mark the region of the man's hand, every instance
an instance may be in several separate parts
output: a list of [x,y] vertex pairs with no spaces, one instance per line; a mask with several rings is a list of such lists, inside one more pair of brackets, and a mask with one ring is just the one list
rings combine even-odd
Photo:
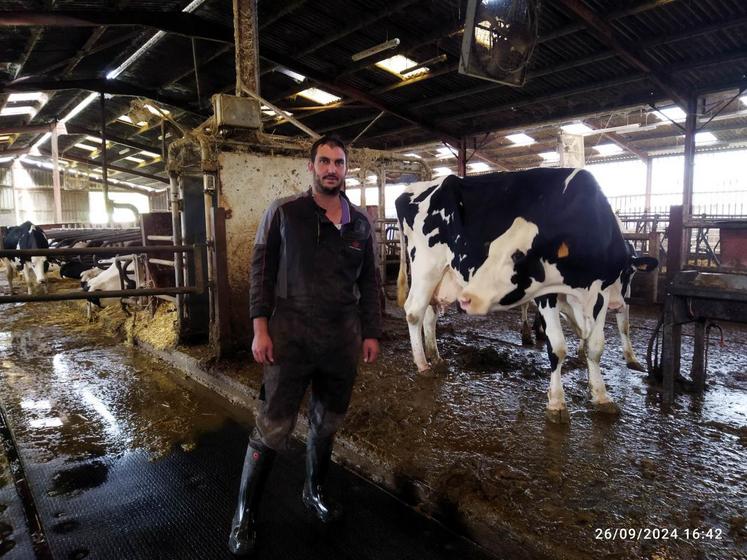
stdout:
[[377,339],[373,338],[363,339],[362,350],[364,363],[374,363],[379,355],[379,343]]
[[252,345],[252,351],[255,361],[261,364],[269,363],[274,365],[273,343],[268,331],[268,322],[266,317],[258,317],[253,320],[254,334]]

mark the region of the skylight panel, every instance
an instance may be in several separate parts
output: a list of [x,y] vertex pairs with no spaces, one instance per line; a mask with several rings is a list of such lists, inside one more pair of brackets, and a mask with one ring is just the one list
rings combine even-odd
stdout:
[[593,147],[600,155],[605,156],[610,156],[619,154],[623,152],[622,148],[616,144],[608,143],[610,144],[601,144]]
[[326,105],[340,101],[341,98],[317,88],[309,88],[298,93],[298,95],[321,105]]
[[126,156],[124,159],[138,163],[144,163],[145,161],[144,159],[133,156]]
[[97,151],[100,148],[83,143],[75,143],[74,146],[81,149],[91,152]]
[[654,115],[661,120],[667,121],[669,120],[677,122],[686,120],[686,115],[685,111],[678,106],[672,106],[654,111]]
[[410,79],[416,76],[424,74],[430,70],[426,67],[420,68],[407,72],[406,75],[401,74],[408,69],[419,65],[416,61],[402,55],[396,55],[378,62],[375,65],[380,68],[389,72],[402,79]]
[[23,93],[14,93],[10,94],[8,98],[8,102],[14,103],[15,102],[27,102],[29,101],[34,102],[38,101],[44,104],[48,98],[46,94],[41,92],[25,92]]
[[448,175],[452,173],[452,170],[448,167],[436,167],[432,169],[434,176],[441,176]]
[[453,150],[449,147],[441,147],[436,150],[438,159],[447,159],[456,157]]
[[696,145],[707,145],[712,144],[718,142],[718,138],[714,134],[710,132],[700,132],[695,134],[695,141]]
[[542,152],[538,154],[544,161],[549,162],[559,162],[560,158],[560,157],[557,151],[549,151],[547,152]]
[[360,185],[360,181],[356,178],[350,177],[346,177],[345,182],[346,186],[354,187]]
[[593,132],[593,129],[584,123],[582,122],[578,122],[560,126],[562,127],[560,129],[569,134],[584,135]]
[[472,163],[469,163],[468,166],[471,171],[476,172],[484,172],[490,170],[490,166],[486,163],[484,162],[476,162]]
[[516,134],[507,135],[506,138],[516,146],[526,146],[534,144],[536,140],[526,134],[522,133],[518,133]]
[[39,110],[34,106],[28,106],[22,105],[20,106],[7,106],[0,110],[0,116],[29,115],[33,117]]

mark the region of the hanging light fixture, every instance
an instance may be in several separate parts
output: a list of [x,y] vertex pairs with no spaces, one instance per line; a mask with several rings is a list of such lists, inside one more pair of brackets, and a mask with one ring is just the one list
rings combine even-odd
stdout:
[[395,38],[356,53],[351,56],[353,61],[358,61],[381,52],[387,50],[397,47],[400,43],[399,38]]

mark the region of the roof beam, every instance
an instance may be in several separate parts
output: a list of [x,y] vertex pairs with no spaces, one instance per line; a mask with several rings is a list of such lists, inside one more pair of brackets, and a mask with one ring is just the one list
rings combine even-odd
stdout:
[[[108,141],[138,150],[142,150],[160,154],[161,147],[144,144],[128,139],[111,135],[108,130],[106,136]],[[89,135],[95,137],[100,137],[101,131],[99,130],[93,130],[82,126],[67,124],[66,126],[69,134]]]
[[48,91],[55,91],[71,89],[77,89],[123,96],[144,97],[154,101],[200,115],[199,111],[183,106],[184,100],[178,100],[161,96],[157,92],[114,79],[63,80],[63,81],[22,79],[13,81],[0,88],[1,93]]
[[559,0],[559,2],[583,21],[588,27],[590,32],[601,42],[614,50],[622,59],[635,68],[647,74],[650,80],[665,94],[686,110],[688,106],[687,95],[684,95],[671,85],[666,77],[661,75],[660,70],[644,61],[641,56],[633,46],[618,38],[612,27],[603,19],[591,10],[580,0]]
[[390,106],[381,100],[354,87],[342,84],[328,82],[321,73],[297,62],[293,59],[276,53],[270,53],[264,52],[260,56],[275,64],[279,64],[304,75],[328,89],[343,96],[349,97],[417,126],[422,129],[443,139],[453,145],[458,145],[458,140],[453,134],[430,123],[414,116],[405,111]]
[[[145,178],[168,184],[169,180],[168,178],[139,171],[115,165],[107,165],[108,169],[110,170]],[[91,159],[65,154],[64,159],[91,166],[92,167],[101,168],[101,163]],[[45,149],[40,152],[46,156],[51,157],[51,152],[47,152]]]
[[139,26],[152,28],[175,34],[226,43],[233,43],[233,29],[215,23],[190,13],[180,12],[112,11],[55,11],[0,11],[0,26],[69,27],[128,26]]

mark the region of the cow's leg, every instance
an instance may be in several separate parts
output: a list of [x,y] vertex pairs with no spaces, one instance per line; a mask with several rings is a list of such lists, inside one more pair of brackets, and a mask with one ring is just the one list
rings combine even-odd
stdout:
[[417,270],[413,270],[412,274],[413,278],[413,283],[404,306],[411,343],[414,361],[420,372],[428,371],[430,368],[424,352],[422,331],[424,319],[427,310],[430,306],[430,302],[435,289],[439,282],[440,278],[429,278],[425,281],[416,283],[416,279],[418,276]]
[[521,331],[522,345],[527,346],[533,346],[533,341],[531,328],[528,322],[528,317],[529,303],[521,304]]
[[15,269],[13,263],[9,259],[3,258],[3,262],[5,266],[7,280],[9,288],[9,291],[12,295],[13,289],[13,281],[15,274]]
[[426,359],[430,360],[433,365],[443,362],[438,351],[436,336],[436,326],[438,314],[436,305],[430,305],[426,308],[423,323],[423,328],[425,344],[425,351]]
[[23,267],[23,273],[25,281],[27,286],[27,290],[28,294],[34,294],[34,289],[37,283],[35,274],[29,263],[25,263]]
[[635,354],[630,337],[629,330],[629,306],[625,303],[616,313],[616,320],[621,339],[623,352],[625,359],[628,368],[638,371],[645,371],[645,369],[638,360]]
[[532,328],[535,336],[535,340],[539,343],[547,340],[545,325],[543,324],[543,320],[541,315],[538,310],[534,313],[534,318]]
[[569,423],[569,417],[565,401],[565,397],[561,379],[561,368],[567,352],[567,347],[560,320],[560,316],[557,304],[557,296],[551,295],[541,297],[536,299],[539,311],[545,323],[547,339],[547,350],[551,365],[552,372],[548,394],[547,418],[553,423]]
[[614,414],[619,414],[619,409],[615,403],[611,400],[606,390],[606,386],[602,377],[599,364],[605,343],[604,336],[604,327],[608,302],[608,298],[606,294],[599,294],[603,302],[595,317],[593,327],[587,341],[587,363],[589,374],[589,382],[591,393],[591,402],[599,412]]

